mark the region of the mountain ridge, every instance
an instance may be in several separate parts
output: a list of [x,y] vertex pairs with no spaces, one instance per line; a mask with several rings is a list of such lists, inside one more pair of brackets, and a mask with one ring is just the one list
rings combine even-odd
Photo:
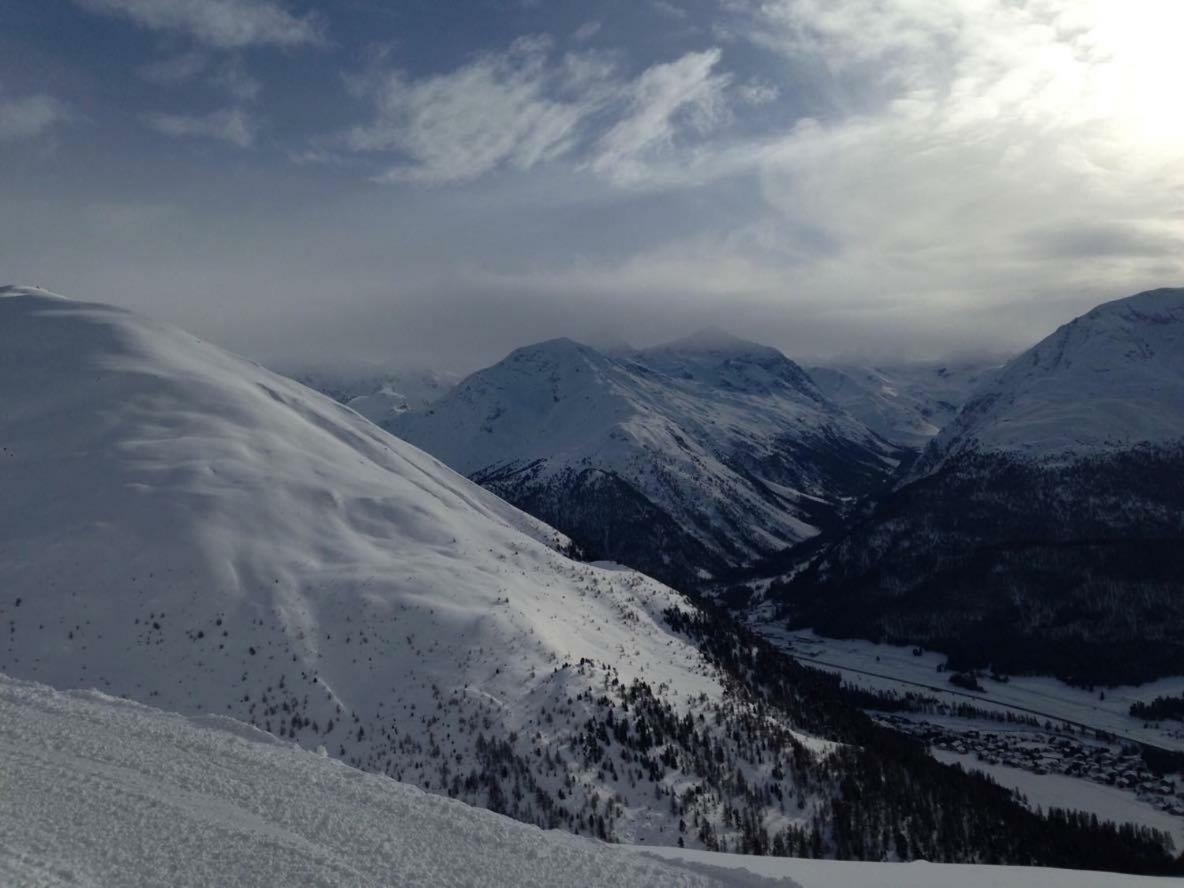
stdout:
[[[886,479],[902,454],[826,399],[803,369],[776,350],[710,331],[681,341],[610,356],[566,338],[518,348],[501,362],[471,375],[432,407],[395,417],[387,427],[518,505],[564,530],[592,555],[626,562],[662,579],[689,587],[736,564],[776,552],[836,521],[849,502]],[[626,511],[629,520],[611,524],[613,511]]]

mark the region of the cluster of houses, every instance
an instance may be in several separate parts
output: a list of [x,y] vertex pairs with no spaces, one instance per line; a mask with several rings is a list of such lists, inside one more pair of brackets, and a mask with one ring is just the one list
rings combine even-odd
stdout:
[[954,730],[948,727],[887,713],[878,719],[897,730],[918,738],[931,747],[962,755],[972,755],[983,764],[1005,766],[1025,770],[1035,774],[1059,774],[1131,790],[1160,809],[1177,816],[1184,816],[1184,779],[1156,775],[1147,768],[1137,748],[1100,741],[1087,741],[1060,734],[1029,730],[996,732],[976,729]]

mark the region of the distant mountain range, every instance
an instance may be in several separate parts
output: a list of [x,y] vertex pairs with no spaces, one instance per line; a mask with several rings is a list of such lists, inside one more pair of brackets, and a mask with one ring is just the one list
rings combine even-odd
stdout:
[[872,510],[824,548],[806,572],[770,591],[793,621],[832,635],[857,635],[926,645],[949,653],[955,666],[1056,674],[1081,683],[1137,682],[1184,669],[1184,289],[1151,291],[1102,305],[1073,321],[1009,363],[970,400]]
[[[755,853],[1004,861],[1160,871],[1172,868],[1160,837],[1066,815],[1040,816],[1021,807],[1006,789],[939,764],[913,741],[874,724],[851,706],[835,678],[803,667],[715,612],[632,570],[571,560],[568,539],[333,400],[174,328],[110,306],[73,301],[31,288],[0,288],[0,668],[0,674],[62,688],[89,688],[192,716],[225,716],[356,766],[536,824],[608,839]],[[605,365],[571,343],[557,346],[574,364],[533,395],[559,404],[577,392],[590,415],[635,403],[604,392],[652,372],[663,399],[686,383],[683,412],[710,426],[700,386],[717,391],[715,422],[769,397],[796,406],[786,423],[818,442],[817,428],[861,429],[819,396],[800,370],[773,351],[729,344],[696,342]],[[887,465],[879,439],[866,433],[866,459]],[[678,428],[639,419],[627,428],[682,435]],[[134,784],[160,798],[151,776]]]
[[998,371],[1001,362],[972,362],[898,364],[870,366],[842,364],[810,367],[808,372],[824,394],[883,438],[898,445],[920,450],[952,420],[968,397]]
[[825,396],[804,370],[777,350],[711,331],[659,347],[605,353],[564,338],[518,349],[501,362],[472,375],[427,409],[403,412],[385,426],[528,512],[565,531],[589,557],[616,560],[683,587],[713,578],[838,525],[853,502],[881,486],[908,452],[875,433]]

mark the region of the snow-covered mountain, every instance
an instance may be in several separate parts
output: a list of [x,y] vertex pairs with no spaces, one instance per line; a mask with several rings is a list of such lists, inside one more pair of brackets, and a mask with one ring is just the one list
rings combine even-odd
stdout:
[[589,718],[606,709],[591,698],[644,679],[680,714],[722,696],[722,686],[694,647],[665,629],[661,613],[686,606],[679,595],[632,571],[578,564],[563,557],[560,535],[332,400],[175,329],[111,307],[75,302],[32,289],[0,290],[0,573],[3,583],[0,671],[60,687],[90,687],[184,712],[224,712],[310,747],[324,745],[344,759],[439,792],[449,791],[538,822],[624,836],[675,838],[670,817],[652,815],[652,793],[623,792],[611,808],[591,808],[593,797],[618,797],[611,778],[590,773],[570,749]]
[[293,885],[405,886],[409,888],[461,885],[519,888],[652,886],[656,888],[787,888],[939,888],[956,883],[967,888],[1170,888],[1172,880],[1075,871],[930,864],[850,863],[714,854],[677,849],[612,846],[554,831],[546,832],[374,774],[366,774],[224,717],[184,717],[90,692],[63,693],[0,675],[0,884],[37,886],[116,885],[124,886]]
[[927,448],[893,492],[869,516],[826,548],[809,569],[778,593],[798,622],[812,623],[825,634],[858,634],[930,646],[950,653],[956,664],[1053,673],[1081,682],[1136,682],[1184,670],[1184,397],[1184,289],[1152,291],[1104,304],[1066,325],[1004,367],[995,380],[981,388]]
[[564,338],[518,349],[497,365],[473,374],[428,409],[400,414],[387,427],[534,515],[563,530],[593,556],[612,558],[672,582],[689,584],[794,544],[833,524],[855,498],[876,488],[896,466],[899,452],[826,398],[801,368],[774,349],[710,331],[656,348],[607,354]]
[[280,372],[344,404],[379,425],[390,422],[395,416],[408,410],[424,409],[449,392],[461,378],[459,374],[420,367],[394,367],[374,365],[323,364],[313,367],[275,368]]
[[227,716],[365,769],[541,825],[607,838],[754,852],[831,854],[880,859],[891,830],[894,856],[966,861],[987,853],[1018,862],[1071,863],[1062,849],[1087,840],[1098,864],[1135,870],[1167,865],[1159,840],[1069,820],[1041,819],[1015,804],[1007,791],[946,768],[849,708],[831,678],[809,671],[737,628],[700,612],[674,591],[628,569],[574,562],[563,555],[564,537],[328,398],[173,328],[112,307],[76,302],[32,289],[2,288],[0,306],[0,673],[61,688],[90,688],[186,714]]
[[990,362],[927,363],[868,366],[847,364],[809,367],[811,377],[825,395],[885,439],[901,446],[920,450],[951,420],[974,391],[998,371],[1000,365]]
[[913,474],[930,472],[966,453],[1002,454],[1041,461],[1070,461],[1149,446],[1175,446],[1184,441],[1184,289],[1158,289],[1104,304],[1069,323],[1005,366],[993,382],[978,391],[956,418],[939,434]]

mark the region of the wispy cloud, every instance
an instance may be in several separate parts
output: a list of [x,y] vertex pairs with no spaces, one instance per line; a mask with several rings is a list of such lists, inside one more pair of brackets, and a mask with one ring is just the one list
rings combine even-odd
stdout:
[[706,133],[727,117],[726,92],[732,76],[716,71],[721,55],[718,49],[689,53],[672,62],[653,65],[633,79],[623,78],[611,57],[593,52],[556,56],[549,38],[534,37],[517,39],[504,53],[488,53],[446,74],[414,80],[400,72],[380,71],[355,80],[356,89],[374,99],[374,119],[349,131],[344,142],[354,151],[397,153],[402,160],[380,177],[386,181],[443,184],[470,180],[503,166],[524,170],[564,156],[575,156],[588,168],[621,184],[636,184],[646,177],[648,159],[674,147],[681,132]]
[[69,112],[67,106],[51,96],[41,94],[7,99],[0,95],[0,142],[20,140],[34,138],[41,135],[69,118]]
[[203,44],[220,49],[237,49],[258,45],[291,47],[318,44],[324,41],[322,25],[316,17],[295,15],[271,0],[75,0],[79,5],[94,12],[124,17],[150,30],[183,33]]
[[732,79],[728,73],[715,73],[722,54],[717,48],[685,55],[674,62],[656,65],[646,70],[629,88],[630,100],[626,114],[600,138],[592,165],[594,169],[625,183],[644,178],[646,159],[671,147],[679,130],[688,129],[702,134],[714,128],[726,115],[725,92]]
[[159,132],[173,138],[199,138],[223,141],[242,148],[250,147],[254,142],[256,135],[256,126],[249,114],[240,108],[230,108],[202,115],[157,113],[147,115],[143,118],[147,125]]
[[375,119],[348,132],[347,143],[353,150],[395,152],[404,159],[385,173],[385,180],[439,184],[471,179],[503,165],[524,169],[561,155],[571,149],[578,124],[607,100],[611,68],[575,62],[570,68],[550,61],[551,42],[544,38],[521,38],[502,53],[488,53],[447,74],[410,81],[402,72],[380,72],[362,80],[362,90],[374,97]]

